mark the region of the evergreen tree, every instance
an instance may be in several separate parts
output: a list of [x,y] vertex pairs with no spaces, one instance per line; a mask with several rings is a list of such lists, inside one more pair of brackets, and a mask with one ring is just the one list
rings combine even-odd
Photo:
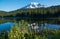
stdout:
[[5,29],[4,31],[0,33],[0,39],[8,39],[8,33]]

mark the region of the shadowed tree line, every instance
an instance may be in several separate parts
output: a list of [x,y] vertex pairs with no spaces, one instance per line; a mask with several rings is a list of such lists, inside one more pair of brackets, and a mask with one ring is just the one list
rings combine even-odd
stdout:
[[45,8],[44,7],[40,8],[31,9],[27,8],[29,9],[20,9],[13,11],[8,12],[2,11],[0,11],[0,19],[3,15],[3,17],[22,17],[20,18],[25,17],[29,18],[27,17],[34,18],[44,18],[42,17],[47,18],[49,18],[58,17],[56,18],[60,17],[60,5],[56,6],[53,6]]
[[21,19],[26,20],[48,20],[48,19],[60,21],[59,17],[60,19],[60,5],[56,5],[58,6],[53,6],[45,8],[44,7],[40,8],[30,9],[31,8],[23,9],[18,9],[14,11],[7,12],[3,11],[0,11],[0,19],[6,19],[15,20],[13,19],[18,20],[23,20]]

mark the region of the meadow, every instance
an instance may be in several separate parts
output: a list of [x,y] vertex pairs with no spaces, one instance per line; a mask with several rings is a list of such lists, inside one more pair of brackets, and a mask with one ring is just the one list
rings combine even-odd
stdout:
[[[3,32],[0,32],[0,39],[60,39],[60,30],[50,30],[49,28],[48,30],[45,28],[42,31],[39,31],[38,29],[31,29],[30,25],[26,22],[24,23],[24,21],[21,22],[19,22],[19,24],[16,24],[15,25],[11,27],[10,31],[7,31],[5,30]],[[19,25],[20,24],[20,25]],[[37,24],[36,24],[37,25]]]

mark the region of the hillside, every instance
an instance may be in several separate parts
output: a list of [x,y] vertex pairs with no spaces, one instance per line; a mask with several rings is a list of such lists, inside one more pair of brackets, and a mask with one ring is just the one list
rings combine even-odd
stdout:
[[[27,16],[27,15],[34,15],[35,13],[38,16],[39,15],[39,16],[44,16],[44,17],[46,16],[46,17],[60,17],[60,5],[56,6],[47,7],[47,8],[41,7],[41,8],[26,8],[26,9],[18,9],[14,11],[6,12],[5,11],[0,11],[0,16],[9,16],[10,15],[10,16],[16,16],[20,14],[20,15],[23,14]],[[40,14],[40,15],[39,14]]]
[[24,8],[20,9],[16,9],[18,10],[8,12],[4,11],[0,11],[0,23],[5,22],[17,20],[17,21],[22,20],[26,20],[32,22],[39,22],[44,23],[42,22],[54,23],[59,24],[60,22],[60,5],[56,6],[53,6],[45,8],[44,7],[38,8],[28,8],[22,9]]

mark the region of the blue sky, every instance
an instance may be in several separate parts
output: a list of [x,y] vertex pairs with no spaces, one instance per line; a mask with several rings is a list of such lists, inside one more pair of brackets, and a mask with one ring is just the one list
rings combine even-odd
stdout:
[[37,2],[43,5],[49,6],[56,5],[60,5],[60,0],[0,0],[0,10],[6,11],[10,11],[18,9],[23,7],[31,3],[32,2]]

